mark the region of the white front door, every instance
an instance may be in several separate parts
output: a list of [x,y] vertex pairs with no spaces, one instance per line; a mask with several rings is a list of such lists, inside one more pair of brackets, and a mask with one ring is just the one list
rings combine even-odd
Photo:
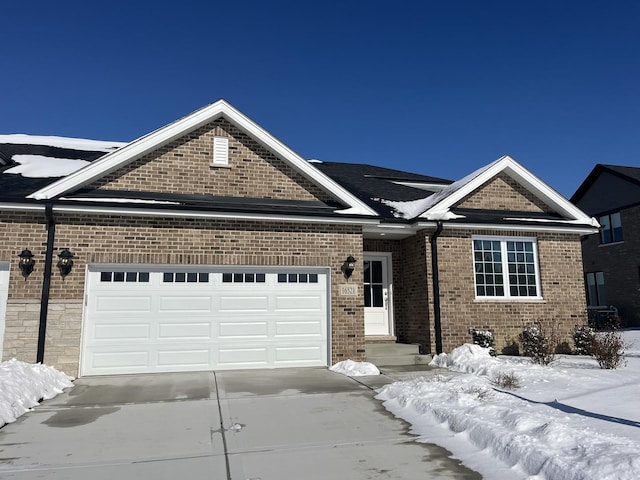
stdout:
[[9,262],[0,262],[0,361],[2,360],[3,348],[5,325],[5,318],[8,295],[9,273]]
[[365,317],[365,335],[392,335],[391,312],[391,253],[375,253],[371,252],[364,255],[364,277]]

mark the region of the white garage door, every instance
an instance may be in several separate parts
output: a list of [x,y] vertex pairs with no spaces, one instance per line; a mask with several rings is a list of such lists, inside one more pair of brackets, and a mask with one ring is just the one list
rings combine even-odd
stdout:
[[4,339],[6,309],[8,296],[9,270],[9,262],[4,262],[0,261],[0,361],[2,360]]
[[327,270],[290,268],[271,270],[263,268],[242,268],[230,269],[169,267],[89,266],[80,375],[97,375],[127,373],[191,371],[219,369],[267,368],[301,366],[326,366],[328,357],[328,327]]

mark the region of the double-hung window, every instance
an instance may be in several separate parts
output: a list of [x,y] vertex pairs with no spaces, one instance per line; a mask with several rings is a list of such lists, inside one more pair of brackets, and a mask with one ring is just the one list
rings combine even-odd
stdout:
[[607,305],[605,293],[604,276],[604,272],[590,272],[586,273],[587,295],[588,307],[598,306]]
[[602,244],[605,244],[623,241],[622,229],[620,212],[618,212],[607,215],[600,216],[598,220],[601,225],[600,236]]
[[540,281],[536,243],[535,239],[523,238],[473,237],[473,246],[476,298],[524,299],[541,298]]

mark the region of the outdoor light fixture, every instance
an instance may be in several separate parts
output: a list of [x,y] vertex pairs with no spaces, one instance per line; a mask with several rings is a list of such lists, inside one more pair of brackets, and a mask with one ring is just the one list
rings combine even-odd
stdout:
[[351,276],[355,268],[356,259],[353,256],[349,255],[343,264],[341,268],[342,271],[348,280]]
[[67,276],[71,272],[73,265],[73,260],[74,256],[72,252],[65,248],[60,254],[58,254],[59,259],[57,265],[63,278]]
[[32,273],[35,263],[34,256],[31,251],[27,249],[23,249],[21,253],[18,255],[20,259],[18,265],[25,279]]

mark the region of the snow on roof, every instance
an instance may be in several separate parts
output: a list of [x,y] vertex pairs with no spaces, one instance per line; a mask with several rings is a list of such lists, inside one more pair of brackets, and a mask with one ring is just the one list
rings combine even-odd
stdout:
[[15,155],[11,158],[19,164],[2,172],[5,174],[20,174],[24,177],[35,178],[63,177],[80,169],[91,163],[85,160],[57,158],[38,155]]
[[55,136],[41,136],[22,134],[0,134],[0,143],[13,144],[42,145],[75,150],[97,151],[110,152],[127,144],[127,142],[100,141],[96,140],[63,137]]

